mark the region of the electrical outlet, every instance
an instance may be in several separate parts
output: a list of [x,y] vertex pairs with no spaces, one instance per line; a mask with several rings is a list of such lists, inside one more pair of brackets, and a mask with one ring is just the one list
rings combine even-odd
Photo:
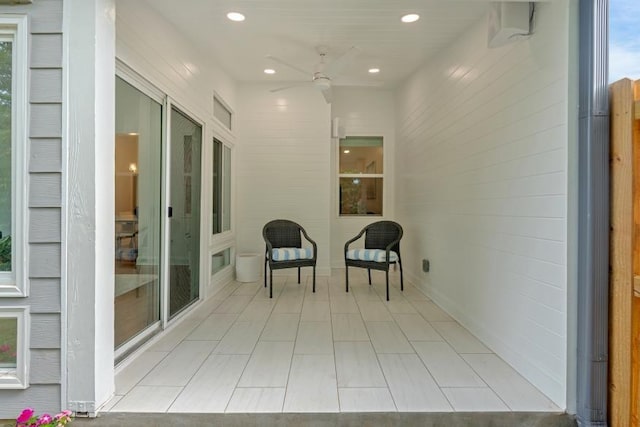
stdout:
[[422,268],[423,272],[429,272],[430,270],[430,263],[428,259],[423,259],[422,262]]

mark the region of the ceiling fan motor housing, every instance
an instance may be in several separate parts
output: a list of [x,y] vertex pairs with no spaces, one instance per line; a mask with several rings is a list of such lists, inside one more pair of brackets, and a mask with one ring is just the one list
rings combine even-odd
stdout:
[[330,88],[331,84],[331,80],[326,76],[320,73],[315,73],[313,79],[314,87],[315,85],[318,89],[322,90]]

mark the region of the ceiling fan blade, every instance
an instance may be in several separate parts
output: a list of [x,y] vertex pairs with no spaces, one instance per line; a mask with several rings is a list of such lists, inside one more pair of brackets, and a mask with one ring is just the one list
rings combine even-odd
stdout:
[[303,74],[308,77],[313,75],[314,74],[310,71],[305,70],[299,67],[289,63],[281,59],[274,56],[268,55],[265,57],[275,62],[290,68]]
[[277,92],[285,90],[292,88],[303,86],[306,86],[312,83],[310,82],[299,82],[301,83],[297,83],[281,87],[269,90],[271,91],[269,92]]
[[329,88],[322,89],[322,93],[325,99],[326,103],[330,104],[332,100],[332,94],[330,86]]
[[333,78],[340,74],[344,68],[350,64],[360,52],[359,48],[353,45],[349,50],[333,61],[326,66],[323,72],[328,78]]
[[380,87],[384,86],[384,82],[374,81],[366,81],[362,80],[358,81],[354,80],[346,80],[341,78],[337,80],[332,80],[332,86],[339,86],[344,87],[348,86],[353,87]]

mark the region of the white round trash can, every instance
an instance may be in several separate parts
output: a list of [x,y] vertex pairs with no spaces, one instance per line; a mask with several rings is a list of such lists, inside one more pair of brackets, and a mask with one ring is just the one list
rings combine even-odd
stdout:
[[260,254],[237,254],[236,259],[236,280],[240,282],[254,282],[259,280],[260,276]]

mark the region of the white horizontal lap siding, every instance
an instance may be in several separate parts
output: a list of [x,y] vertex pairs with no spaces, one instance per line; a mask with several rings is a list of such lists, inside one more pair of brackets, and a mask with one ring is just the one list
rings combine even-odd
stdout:
[[[567,231],[568,13],[566,2],[537,3],[535,33],[531,38],[496,49],[486,48],[486,21],[481,22],[416,73],[399,90],[396,98],[398,135],[396,145],[397,175],[395,188],[398,215],[405,229],[403,255],[408,276],[423,286],[438,303],[561,407],[565,406],[567,363]],[[420,270],[423,257],[431,260],[431,273],[425,274]]]
[[28,225],[29,298],[3,299],[0,304],[6,306],[30,306],[30,335],[29,388],[22,390],[0,390],[0,419],[14,419],[25,406],[33,406],[40,413],[44,412],[55,413],[61,410],[61,278],[61,197],[62,75],[62,24],[63,0],[46,0],[27,5],[0,6],[0,14],[27,14],[29,18],[29,50],[28,103],[28,171],[17,171],[28,176]]
[[198,49],[152,8],[143,3],[124,0],[116,0],[116,53],[118,58],[191,111],[203,115],[198,119],[207,120],[213,116],[213,97],[214,89],[235,111],[235,84],[231,77],[226,74],[211,55]]
[[311,88],[294,89],[274,94],[270,92],[271,86],[259,84],[241,84],[238,93],[238,103],[237,184],[238,251],[262,253],[265,249],[261,231],[265,223],[274,219],[283,218],[298,222],[318,244],[318,269],[328,274],[329,260],[329,204],[330,109],[320,93]]
[[[203,159],[202,178],[202,213],[201,248],[206,254],[201,257],[201,271],[206,278],[210,278],[211,264],[211,256],[222,248],[235,245],[235,234],[210,236],[212,203],[212,147],[214,138],[233,145],[236,125],[235,114],[237,110],[236,93],[236,84],[232,77],[225,72],[215,57],[196,46],[162,16],[146,3],[126,0],[116,0],[116,58],[148,81],[162,93],[167,95],[186,113],[199,122],[204,121],[203,145],[201,154]],[[231,134],[214,118],[213,109],[214,92],[234,113]],[[211,295],[228,280],[225,275],[218,275],[213,279],[203,279],[203,289],[201,295]],[[232,232],[237,228],[232,200]]]

